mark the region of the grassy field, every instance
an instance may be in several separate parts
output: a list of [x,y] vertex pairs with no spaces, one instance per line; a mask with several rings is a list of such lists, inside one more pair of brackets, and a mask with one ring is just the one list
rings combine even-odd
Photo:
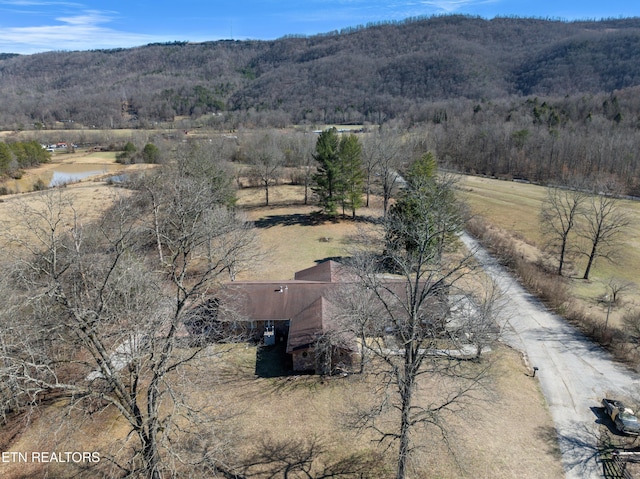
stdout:
[[[320,210],[317,206],[303,204],[304,192],[302,187],[294,186],[281,186],[270,189],[270,207],[264,207],[264,193],[262,189],[243,189],[238,192],[239,204],[246,212],[249,219],[254,221],[264,250],[264,262],[252,271],[242,275],[237,279],[292,279],[295,272],[315,265],[318,261],[347,255],[353,246],[352,239],[365,224],[360,221],[353,221],[349,219],[342,221],[334,221],[322,219],[315,214]],[[371,208],[364,208],[358,211],[359,217],[379,215],[380,211],[376,207],[378,202],[374,202]]]
[[[460,184],[461,195],[467,200],[474,214],[481,216],[493,225],[503,230],[504,234],[509,235],[521,242],[522,249],[539,255],[544,243],[541,235],[538,215],[546,193],[546,188],[534,185],[476,177],[462,177]],[[620,200],[621,207],[631,219],[631,224],[623,238],[616,263],[612,263],[602,259],[597,260],[588,281],[581,279],[586,263],[584,258],[576,258],[568,264],[568,278],[573,296],[580,300],[587,313],[605,321],[607,307],[600,301],[606,292],[606,284],[613,278],[629,283],[631,287],[622,294],[621,303],[612,310],[610,317],[611,324],[620,324],[621,317],[627,310],[640,308],[640,289],[637,274],[640,268],[640,201]]]

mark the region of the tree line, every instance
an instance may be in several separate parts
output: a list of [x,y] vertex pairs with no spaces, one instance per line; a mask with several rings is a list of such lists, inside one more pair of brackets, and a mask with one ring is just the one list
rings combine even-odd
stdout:
[[570,182],[574,176],[617,183],[619,194],[637,195],[639,191],[640,174],[637,150],[634,145],[640,140],[639,120],[640,112],[635,89],[610,94],[569,96],[564,98],[534,97],[481,102],[463,101],[438,103],[413,111],[408,125],[411,130],[424,134],[424,141],[445,165],[464,173],[484,175],[497,178],[526,180],[540,184],[555,182]]
[[[640,140],[640,103],[635,88],[610,94],[580,95],[559,98],[555,97],[509,98],[490,101],[456,100],[414,105],[403,119],[388,120],[382,126],[366,125],[362,136],[364,163],[371,161],[370,147],[378,141],[377,149],[387,148],[380,144],[380,135],[385,136],[387,144],[395,143],[384,156],[408,156],[403,149],[417,147],[417,156],[431,150],[444,166],[466,173],[506,179],[520,179],[542,184],[560,180],[566,182],[575,176],[606,179],[619,185],[619,194],[640,195],[640,170],[636,145]],[[269,127],[266,121],[263,134],[278,139],[271,148],[281,164],[294,165],[297,158],[308,157],[297,151],[310,149],[305,143],[313,143],[310,127],[300,128],[294,133]],[[65,130],[64,137],[68,142],[97,145],[117,150],[122,141],[108,130]],[[180,133],[175,130],[134,130],[130,140],[141,154],[148,143],[159,145]],[[239,128],[235,135],[242,151],[239,160],[253,157],[266,143],[250,128]],[[60,142],[60,134],[54,131],[23,132],[22,138],[31,138],[39,142]],[[213,141],[218,142],[217,124],[215,131],[207,130]],[[18,161],[29,162],[20,155],[12,165],[17,166]],[[248,124],[254,124],[255,119],[247,112]],[[257,178],[258,169],[256,164],[251,177]],[[231,147],[232,139],[228,138],[224,150]],[[394,132],[398,139],[391,141],[389,132]],[[281,118],[276,123],[286,125],[288,120]],[[275,178],[265,178],[268,186]],[[307,131],[307,138],[303,139],[302,131]],[[407,145],[407,136],[414,146]],[[365,186],[369,182],[365,173]]]

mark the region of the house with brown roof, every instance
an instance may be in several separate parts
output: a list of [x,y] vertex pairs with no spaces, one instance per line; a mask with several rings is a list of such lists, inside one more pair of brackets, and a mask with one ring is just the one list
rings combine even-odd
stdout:
[[[312,372],[324,374],[338,370],[352,370],[359,362],[362,347],[353,333],[340,326],[338,319],[339,310],[331,300],[337,296],[337,289],[355,281],[339,263],[329,260],[296,273],[293,280],[277,281],[235,281],[226,284],[216,299],[220,307],[216,313],[220,322],[228,327],[244,330],[244,334],[262,342],[265,346],[282,345],[292,361],[294,372]],[[448,286],[436,284],[425,306],[431,310],[424,324],[425,328],[436,329],[456,335],[456,321],[452,320]],[[389,296],[389,304],[403,310],[406,297],[411,294],[409,282],[400,277],[387,276],[383,281],[382,293]]]
[[[326,373],[338,369],[348,369],[357,362],[359,355],[359,347],[354,336],[347,332],[340,331],[335,320],[337,309],[330,301],[331,294],[345,279],[339,263],[330,260],[296,273],[293,280],[279,281],[240,281],[227,283],[220,295],[219,301],[223,304],[228,316],[233,317],[235,322],[244,322],[254,338],[261,338],[265,345],[273,345],[277,341],[286,342],[286,353],[292,356],[293,370],[297,372],[312,371],[319,373]],[[332,336],[331,344],[323,344],[323,340]]]

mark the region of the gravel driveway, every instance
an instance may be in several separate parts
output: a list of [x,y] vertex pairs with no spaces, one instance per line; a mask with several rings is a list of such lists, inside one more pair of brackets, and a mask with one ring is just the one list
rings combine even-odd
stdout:
[[640,377],[614,361],[610,355],[556,315],[550,312],[534,297],[525,291],[514,278],[468,235],[462,235],[462,240],[505,294],[509,301],[504,316],[505,328],[504,341],[525,353],[531,367],[538,367],[536,377],[539,381],[556,427],[566,478],[603,478],[601,465],[597,461],[597,436],[599,417],[597,413],[601,400],[605,395],[637,397],[640,391]]

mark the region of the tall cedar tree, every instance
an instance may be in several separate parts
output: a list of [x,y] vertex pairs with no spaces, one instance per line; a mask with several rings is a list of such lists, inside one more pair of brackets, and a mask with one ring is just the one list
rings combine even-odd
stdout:
[[354,135],[340,137],[336,129],[332,128],[322,132],[318,138],[314,158],[319,164],[318,171],[313,178],[315,185],[313,189],[319,198],[319,203],[327,214],[333,216],[337,214],[338,204],[342,209],[342,216],[348,208],[354,218],[356,209],[362,205],[362,193],[364,181],[364,174],[362,164],[362,148],[358,138]]
[[345,209],[349,208],[354,219],[356,214],[356,209],[362,206],[363,202],[362,198],[364,182],[364,174],[362,160],[362,147],[358,139],[354,134],[342,137],[339,147],[339,159],[341,178],[339,183],[342,188],[340,196],[342,204],[342,213],[345,217]]
[[335,216],[337,212],[337,205],[342,201],[339,197],[339,192],[344,190],[341,184],[342,178],[340,172],[340,159],[339,155],[340,147],[340,142],[336,128],[331,128],[320,133],[316,145],[316,151],[314,158],[319,164],[318,171],[313,178],[315,185],[313,190],[318,196],[320,205],[327,214]]
[[[451,241],[450,234],[443,224],[444,219],[448,221],[455,217],[457,222],[462,221],[455,211],[458,207],[454,197],[452,188],[445,182],[446,188],[441,188],[436,176],[437,164],[433,154],[429,152],[414,162],[406,174],[407,188],[404,193],[389,210],[389,226],[386,233],[387,248],[391,251],[402,249],[408,252],[419,252],[418,246],[428,239],[429,247],[441,254],[445,245]],[[414,232],[408,233],[405,229],[405,224],[424,224],[429,230],[422,231],[423,235],[417,238]],[[435,201],[434,195],[438,197],[439,210],[424,208],[423,202]],[[442,234],[434,234],[433,231],[438,231]]]

